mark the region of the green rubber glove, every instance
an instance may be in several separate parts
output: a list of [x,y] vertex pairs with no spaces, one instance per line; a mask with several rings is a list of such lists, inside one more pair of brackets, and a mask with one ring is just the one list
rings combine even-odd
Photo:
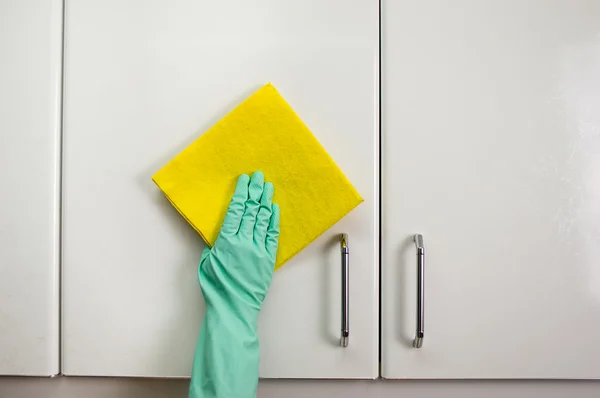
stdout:
[[206,311],[195,353],[189,394],[190,398],[208,397],[229,398],[255,397],[258,383],[259,355],[259,345],[257,333],[257,317],[271,283],[278,245],[279,229],[279,207],[272,203],[274,188],[271,183],[265,183],[262,172],[255,172],[251,179],[246,175],[240,176],[219,235],[214,246],[203,251],[198,271],[200,285],[206,304]]

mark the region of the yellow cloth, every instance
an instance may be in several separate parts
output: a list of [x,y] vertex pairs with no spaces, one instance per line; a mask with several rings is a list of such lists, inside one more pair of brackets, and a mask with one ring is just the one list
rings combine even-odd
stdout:
[[218,122],[153,176],[153,181],[157,184],[174,206],[202,237],[206,243],[212,246],[216,240],[239,175],[260,170],[265,174],[265,181],[271,181],[275,188],[274,202],[279,204],[281,213],[279,249],[275,269],[280,267],[363,201],[361,197],[310,131],[272,85],[266,84]]

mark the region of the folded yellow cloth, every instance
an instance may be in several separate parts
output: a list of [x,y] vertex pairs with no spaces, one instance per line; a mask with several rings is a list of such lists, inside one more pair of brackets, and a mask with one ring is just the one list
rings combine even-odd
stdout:
[[271,181],[275,188],[274,202],[280,206],[281,214],[279,248],[275,268],[277,269],[343,217],[363,200],[332,159],[297,115],[271,84],[267,84],[254,93],[173,159],[153,176],[153,180],[164,193],[173,205],[202,237],[206,243],[212,246],[216,240],[239,175],[260,170],[265,174],[265,181]]

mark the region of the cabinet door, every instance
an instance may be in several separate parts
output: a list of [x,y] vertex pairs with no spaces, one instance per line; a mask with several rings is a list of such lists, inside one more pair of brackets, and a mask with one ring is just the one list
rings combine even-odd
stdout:
[[[172,207],[151,180],[151,175],[263,83],[272,82],[299,114],[364,197],[365,202],[277,272],[260,315],[261,376],[275,378],[373,378],[377,376],[378,334],[378,123],[378,4],[368,0],[355,1],[351,7],[344,0],[246,1],[115,1],[86,0],[69,3],[66,15],[64,169],[63,225],[64,229],[64,374],[73,375],[188,377],[204,309],[197,278],[197,267],[203,245],[201,238]],[[338,234],[349,233],[351,254],[350,275],[350,345],[340,348],[341,296],[341,259]]]
[[2,194],[0,198],[0,375],[27,375],[46,376],[59,373],[59,333],[58,236],[61,67],[62,49],[62,2],[40,0],[12,1],[0,2],[0,179],[2,183]]
[[[592,0],[468,1],[386,1],[383,5],[383,64],[382,107],[383,155],[382,376],[390,378],[600,378],[600,111],[600,3]],[[425,329],[422,349],[412,347],[415,328],[417,262],[413,234],[423,234],[425,253]]]

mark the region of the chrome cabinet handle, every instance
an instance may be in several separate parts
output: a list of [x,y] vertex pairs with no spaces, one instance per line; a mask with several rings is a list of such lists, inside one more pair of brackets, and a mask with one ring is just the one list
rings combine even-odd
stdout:
[[341,262],[342,268],[342,312],[340,345],[343,347],[347,347],[349,343],[349,255],[348,234],[342,233],[340,236]]
[[422,347],[424,335],[424,280],[425,254],[425,250],[423,242],[423,236],[419,234],[414,235],[414,240],[417,251],[417,306],[416,329],[415,337],[413,343],[413,347],[417,348],[417,349]]

